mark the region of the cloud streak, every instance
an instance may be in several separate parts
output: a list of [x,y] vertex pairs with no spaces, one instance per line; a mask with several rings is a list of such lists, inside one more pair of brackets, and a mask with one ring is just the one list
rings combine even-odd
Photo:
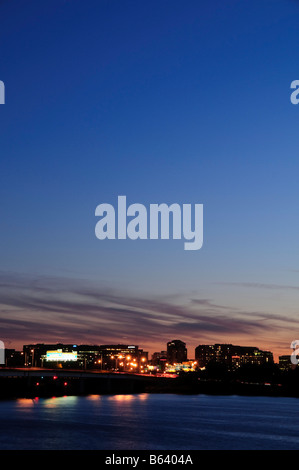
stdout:
[[11,343],[50,342],[66,342],[104,344],[111,343],[129,343],[149,346],[160,343],[160,349],[165,349],[165,342],[177,338],[199,344],[209,337],[215,337],[214,343],[221,334],[227,336],[264,334],[273,328],[274,323],[278,318],[268,313],[239,310],[226,305],[220,305],[207,298],[195,298],[179,303],[177,296],[174,303],[162,298],[154,299],[126,292],[85,280],[53,277],[36,277],[11,273],[0,273],[0,309],[1,335],[4,340]]
[[279,284],[253,283],[255,282],[220,282],[222,283],[217,283],[219,284],[229,286],[241,287],[250,288],[260,289],[273,290],[290,290],[299,291],[299,286]]

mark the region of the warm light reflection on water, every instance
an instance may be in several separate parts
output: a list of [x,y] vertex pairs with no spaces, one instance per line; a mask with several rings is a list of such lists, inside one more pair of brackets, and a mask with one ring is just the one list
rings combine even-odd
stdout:
[[149,395],[147,394],[141,394],[137,396],[138,399],[142,401],[144,401],[148,399]]
[[89,401],[99,401],[101,399],[101,395],[89,395],[85,398]]
[[148,394],[143,393],[145,394],[131,395],[116,395],[108,397],[109,401],[122,402],[129,402],[135,400],[139,400],[143,401],[147,400],[148,396]]
[[[81,398],[77,396],[62,396],[58,397],[54,396],[50,398],[42,398],[36,397],[33,399],[31,398],[17,399],[17,404],[19,408],[24,409],[29,409],[33,408],[37,405],[39,401],[42,401],[42,406],[47,409],[52,408],[64,407],[71,406],[75,406],[78,401]],[[104,397],[109,401],[117,403],[124,402],[129,403],[135,400],[142,401],[146,401],[150,395],[144,393],[136,395],[128,394],[113,395]],[[89,395],[84,398],[90,402],[97,403],[103,401],[103,395]]]
[[22,399],[0,402],[0,426],[5,432],[0,433],[0,449],[39,449],[44,450],[83,449],[139,450],[190,449],[208,450],[219,449],[266,449],[299,450],[299,425],[294,418],[294,412],[297,408],[297,399],[288,398],[221,396],[196,396],[153,394],[67,396],[47,398]]
[[75,405],[79,397],[75,396],[66,396],[58,397],[54,396],[50,398],[44,398],[36,397],[33,399],[29,398],[21,399],[16,399],[17,405],[21,409],[29,409],[34,407],[40,404],[44,408],[56,408],[60,407],[65,406]]
[[111,396],[108,398],[110,402],[111,401],[122,402],[126,401],[127,402],[131,401],[135,399],[135,396],[133,395],[114,395],[116,396]]
[[34,399],[26,399],[21,398],[16,400],[17,404],[18,407],[26,409],[26,408],[30,408],[34,407],[35,403]]
[[45,406],[47,407],[51,407],[68,406],[77,404],[78,398],[77,396],[69,396],[57,397],[53,396],[52,398],[45,401]]

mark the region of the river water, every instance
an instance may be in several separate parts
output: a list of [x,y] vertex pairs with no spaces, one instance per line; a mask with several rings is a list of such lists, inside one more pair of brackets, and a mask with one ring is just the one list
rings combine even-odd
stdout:
[[299,450],[299,400],[292,398],[186,395],[140,394],[130,395],[71,397],[62,397],[42,399],[22,399],[0,402],[0,449],[53,450],[91,450],[221,450],[270,449]]

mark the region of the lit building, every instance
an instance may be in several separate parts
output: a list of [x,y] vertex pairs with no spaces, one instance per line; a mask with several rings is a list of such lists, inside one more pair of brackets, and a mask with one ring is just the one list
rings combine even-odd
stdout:
[[269,351],[262,351],[255,347],[237,346],[230,344],[215,344],[213,345],[199,345],[195,350],[195,358],[198,364],[198,367],[203,368],[212,362],[221,363],[227,365],[229,368],[234,369],[246,364],[252,364],[257,365],[270,364],[274,364],[273,353]]
[[69,367],[85,369],[117,370],[130,371],[139,371],[143,369],[148,360],[148,353],[134,345],[85,345],[63,344],[60,343],[56,344],[36,344],[26,345],[23,347],[24,361],[25,366],[30,367]]
[[165,368],[165,373],[170,373],[189,372],[193,372],[197,370],[197,362],[193,361],[185,361],[187,362],[171,364],[167,364]]
[[99,354],[102,367],[103,370],[116,370],[130,372],[135,372],[142,371],[148,362],[148,352],[145,352],[136,345],[128,345],[118,344],[116,345],[101,345],[99,348]]
[[290,355],[282,355],[284,356],[279,356],[279,369],[283,371],[286,371],[294,368],[294,365],[292,364]]
[[178,363],[182,363],[187,361],[187,353],[186,344],[183,342],[179,340],[174,340],[172,341],[167,343],[167,363],[170,364]]
[[229,344],[215,344],[213,345],[199,345],[195,350],[195,359],[197,362],[199,367],[202,368],[206,367],[210,362],[217,362],[221,363],[230,364],[232,356],[239,355],[235,351],[233,345]]
[[23,367],[24,363],[24,355],[22,351],[17,351],[14,349],[5,349],[5,355],[4,353],[5,361],[5,366],[14,368],[15,367]]
[[93,368],[99,353],[99,346],[64,344],[59,343],[55,344],[43,344],[23,345],[24,365],[28,367],[54,367],[61,366],[59,367],[89,368]]

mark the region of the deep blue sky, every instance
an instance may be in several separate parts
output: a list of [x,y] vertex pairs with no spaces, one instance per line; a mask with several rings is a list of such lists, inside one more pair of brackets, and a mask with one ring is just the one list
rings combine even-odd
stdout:
[[[290,83],[299,78],[297,45],[298,41],[299,0],[216,0],[208,1],[66,0],[0,1],[0,79],[6,84],[6,105],[0,106],[1,286],[3,340],[10,343],[55,340],[82,342],[129,341],[148,346],[155,340],[164,348],[166,341],[176,336],[191,344],[222,341],[252,343],[285,352],[293,338],[297,318],[299,266],[298,170],[299,108],[290,104]],[[129,203],[204,203],[204,247],[198,252],[184,252],[183,241],[98,241],[94,234],[96,206],[103,202],[116,204],[117,195],[127,194]],[[159,303],[148,310],[148,300]],[[173,313],[178,306],[182,308],[177,317]]]

